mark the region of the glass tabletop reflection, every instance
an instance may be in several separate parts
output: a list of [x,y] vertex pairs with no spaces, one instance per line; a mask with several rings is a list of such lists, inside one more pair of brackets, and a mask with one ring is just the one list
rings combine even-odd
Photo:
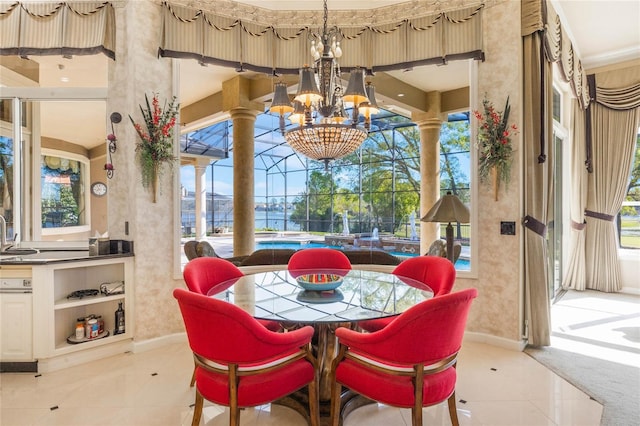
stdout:
[[[252,274],[227,281],[216,286],[209,292],[210,296],[225,300],[242,308],[256,318],[283,322],[306,323],[321,323],[354,322],[397,315],[414,305],[433,296],[432,292],[425,284],[412,279],[375,271],[357,270],[316,269],[312,270],[281,270]],[[308,289],[337,287],[332,290],[317,291]]]

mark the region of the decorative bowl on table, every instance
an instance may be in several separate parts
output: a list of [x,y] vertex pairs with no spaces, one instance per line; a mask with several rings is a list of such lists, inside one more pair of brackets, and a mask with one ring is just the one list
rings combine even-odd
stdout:
[[331,303],[340,302],[345,298],[340,290],[336,289],[332,291],[313,291],[305,290],[301,291],[296,295],[296,299],[301,302],[306,303],[314,304]]
[[296,278],[296,280],[299,286],[308,291],[327,291],[334,290],[340,286],[343,282],[343,277],[336,274],[319,273],[315,274],[309,274],[301,275]]

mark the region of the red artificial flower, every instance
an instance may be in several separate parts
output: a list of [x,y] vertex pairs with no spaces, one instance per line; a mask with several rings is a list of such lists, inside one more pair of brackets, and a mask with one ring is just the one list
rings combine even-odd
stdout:
[[104,170],[114,170],[114,167],[112,163],[106,163],[104,166]]
[[107,135],[107,140],[111,141],[113,142],[117,140],[116,136],[114,134],[111,134]]

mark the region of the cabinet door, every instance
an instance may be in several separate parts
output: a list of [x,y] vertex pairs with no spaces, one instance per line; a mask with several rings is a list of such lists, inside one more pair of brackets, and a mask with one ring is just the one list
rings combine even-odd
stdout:
[[3,361],[33,361],[32,348],[32,294],[22,293],[14,294],[0,294],[0,321],[2,325],[0,332],[0,359]]

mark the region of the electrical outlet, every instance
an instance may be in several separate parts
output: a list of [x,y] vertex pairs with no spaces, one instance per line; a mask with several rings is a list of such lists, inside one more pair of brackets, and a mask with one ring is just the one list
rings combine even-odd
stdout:
[[500,225],[500,231],[501,235],[515,235],[516,231],[515,222],[511,221],[502,221]]

